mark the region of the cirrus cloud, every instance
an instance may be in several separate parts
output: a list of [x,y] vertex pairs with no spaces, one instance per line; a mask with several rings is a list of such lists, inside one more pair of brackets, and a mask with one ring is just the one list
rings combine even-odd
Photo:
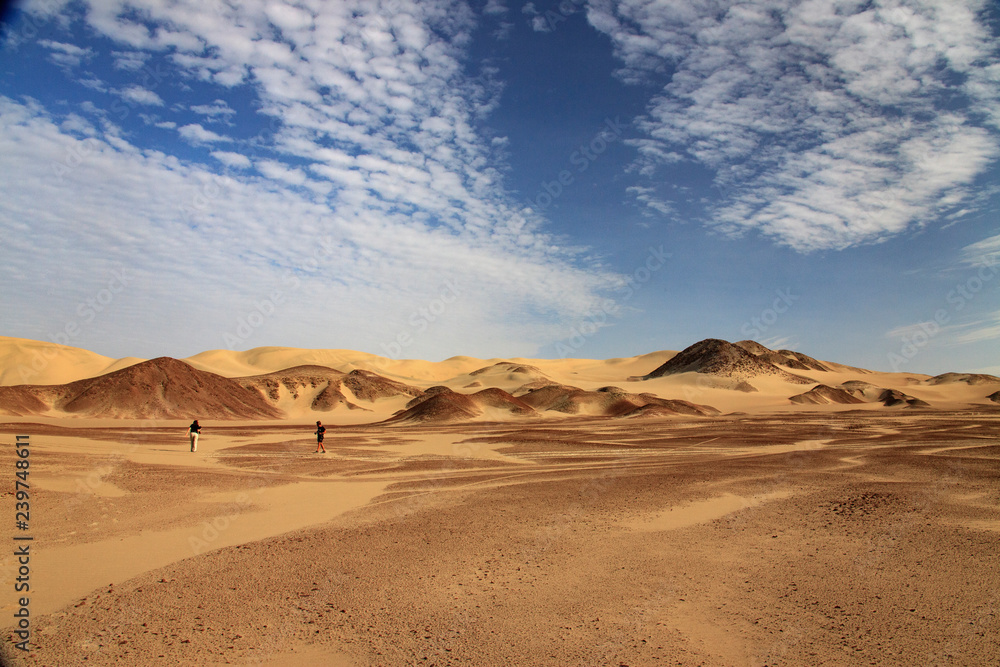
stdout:
[[[175,111],[176,134],[193,148],[150,145],[109,122],[88,144],[59,129],[59,112],[6,98],[0,111],[0,167],[22,174],[20,194],[9,202],[0,219],[3,229],[17,229],[21,218],[38,221],[35,249],[50,247],[52,260],[72,268],[74,288],[63,298],[68,311],[108,266],[132,266],[143,282],[145,298],[115,314],[115,323],[155,339],[163,334],[155,322],[196,318],[200,325],[177,332],[193,350],[222,346],[223,336],[253,304],[278,289],[298,286],[272,325],[284,332],[280,343],[322,347],[336,345],[379,352],[402,333],[413,334],[413,310],[434,300],[447,280],[461,295],[431,335],[419,338],[407,352],[431,357],[447,352],[529,354],[563,334],[558,322],[587,313],[623,279],[543,231],[544,220],[522,210],[503,189],[501,173],[491,160],[492,142],[479,125],[496,100],[466,69],[464,50],[476,20],[471,8],[460,2],[396,2],[390,11],[370,2],[300,3],[297,7],[260,3],[217,4],[183,0],[166,5],[124,0],[89,4],[86,13],[67,3],[63,10],[139,61],[164,67],[158,91]],[[57,161],[68,151],[87,152],[85,161],[60,176],[65,201],[38,208],[48,161]],[[196,117],[230,116],[229,93],[248,96],[258,112],[251,123],[206,129]],[[16,256],[21,243],[4,248],[6,277],[29,270]],[[178,97],[207,87],[207,98],[181,104]],[[36,298],[28,288],[10,299]],[[324,270],[315,267],[319,247]]]
[[597,0],[588,8],[589,23],[611,37],[622,66],[618,75],[630,82],[666,81],[637,125],[645,137],[632,143],[640,150],[635,169],[650,177],[674,162],[678,153],[713,170],[721,196],[711,208],[708,223],[732,235],[754,229],[798,250],[838,249],[881,240],[956,209],[972,195],[976,180],[1000,154],[1000,82],[994,38],[979,18],[986,5],[980,0],[878,1],[771,0],[750,4],[719,0],[700,0],[674,4]]

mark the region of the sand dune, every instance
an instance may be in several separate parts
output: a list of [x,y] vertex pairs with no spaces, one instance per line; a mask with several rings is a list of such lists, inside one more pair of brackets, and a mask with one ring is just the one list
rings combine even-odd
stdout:
[[484,386],[498,388],[515,393],[523,387],[540,383],[552,383],[551,379],[538,366],[509,361],[504,361],[480,368],[448,380],[448,385],[453,387],[457,385],[471,388]]
[[[83,350],[34,341],[0,338],[0,376],[9,384],[0,386],[0,413],[19,418],[33,415],[138,418],[143,415],[170,418],[334,419],[334,423],[375,423],[407,413],[405,420],[505,419],[635,416],[795,410],[818,406],[858,406],[868,409],[905,406],[950,409],[993,403],[1000,379],[985,374],[947,373],[932,377],[910,373],[880,373],[815,358],[790,350],[772,350],[754,341],[703,340],[680,352],[662,351],[618,359],[481,359],[459,355],[442,361],[394,360],[363,352],[266,347],[239,352],[219,350],[206,351],[170,366],[180,375],[172,381],[162,359],[155,364],[134,359],[110,359]],[[28,372],[33,355],[42,360],[32,377],[70,379],[69,383],[18,382]],[[440,396],[420,408],[414,400],[433,387],[445,387],[456,394]],[[497,393],[479,394],[485,389],[499,389],[508,399]],[[113,372],[139,367],[130,374],[117,375]],[[198,393],[201,383],[213,389]]]
[[143,360],[132,357],[114,359],[82,349],[42,341],[0,336],[0,386],[32,384],[37,385],[56,385],[96,376],[126,367]]
[[486,361],[472,357],[456,356],[440,362],[432,362],[412,359],[396,360],[369,353],[338,349],[305,349],[281,347],[261,347],[241,352],[222,350],[205,351],[184,360],[197,368],[217,373],[229,377],[241,377],[269,373],[299,365],[316,365],[328,367],[347,373],[357,369],[371,371],[385,377],[434,383],[442,381],[486,365]]
[[184,360],[194,367],[229,377],[243,377],[267,374],[298,366],[315,366],[326,367],[346,372],[377,359],[376,355],[337,349],[307,349],[269,346],[255,348],[241,352],[226,350],[211,350],[197,354]]
[[986,374],[980,374],[958,373],[951,372],[932,377],[924,381],[925,384],[934,385],[953,383],[963,383],[971,385],[996,384],[1000,384],[1000,377]]
[[[687,350],[609,360],[451,359],[436,363],[338,351],[275,348],[198,354],[201,369],[178,359],[160,358],[61,384],[0,386],[1,432],[31,436],[32,530],[40,548],[32,557],[32,653],[22,664],[116,664],[551,665],[935,664],[945,645],[954,664],[997,663],[996,589],[998,381],[993,375],[876,373],[743,341],[705,341]],[[206,427],[197,453],[189,453],[181,417],[198,416]],[[316,454],[312,419],[327,423],[327,454]],[[0,664],[21,664],[10,642],[0,644]],[[9,592],[16,567],[9,554],[0,564]],[[8,596],[0,607],[10,621],[19,603]],[[14,470],[15,448],[5,448],[3,464]]]

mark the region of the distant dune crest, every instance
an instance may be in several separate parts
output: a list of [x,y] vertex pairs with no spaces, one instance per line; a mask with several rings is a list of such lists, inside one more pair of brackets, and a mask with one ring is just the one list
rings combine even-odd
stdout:
[[[345,423],[380,422],[391,424],[556,418],[620,418],[707,417],[725,413],[813,409],[892,409],[975,406],[993,410],[1000,401],[1000,378],[986,374],[946,373],[934,377],[872,371],[821,360],[790,350],[772,350],[755,341],[702,340],[679,352],[663,351],[609,360],[567,359],[526,359],[486,360],[458,356],[436,363],[417,360],[393,360],[347,350],[305,350],[271,347],[239,352],[213,350],[184,360],[162,357],[147,361],[105,358],[86,351],[34,341],[0,338],[0,375],[8,383],[0,386],[0,414],[16,417],[31,416],[136,419],[277,420],[327,418]],[[97,368],[110,370],[64,382],[17,382],[18,377],[70,378]]]

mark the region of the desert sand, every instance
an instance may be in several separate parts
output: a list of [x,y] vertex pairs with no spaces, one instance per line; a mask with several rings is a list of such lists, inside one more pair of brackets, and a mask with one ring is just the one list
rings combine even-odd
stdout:
[[[184,360],[189,366],[259,392],[281,418],[207,419],[197,453],[188,452],[185,419],[93,417],[126,398],[81,392],[58,395],[87,409],[73,414],[47,404],[44,413],[0,416],[0,462],[10,472],[4,501],[13,513],[14,435],[28,435],[31,443],[31,642],[26,654],[11,642],[16,562],[10,555],[0,559],[8,630],[0,654],[10,665],[748,665],[1000,665],[1000,406],[986,397],[1000,387],[988,377],[881,374],[822,361],[823,370],[781,365],[778,373],[742,356],[734,374],[652,373],[681,354],[667,351],[618,360],[449,359],[444,362],[390,361],[360,353],[269,348],[245,353],[215,351]],[[50,387],[94,378],[92,360],[79,378],[70,367],[47,369]],[[654,398],[713,408],[711,413],[662,415]],[[792,402],[821,385],[813,396],[851,396],[857,403]],[[315,454],[314,420],[327,424],[326,454]],[[186,367],[161,365],[141,370],[143,379],[167,369],[188,378]],[[109,360],[96,373],[120,371],[140,363]],[[300,366],[287,382],[264,376]],[[413,411],[434,400],[439,408]]]

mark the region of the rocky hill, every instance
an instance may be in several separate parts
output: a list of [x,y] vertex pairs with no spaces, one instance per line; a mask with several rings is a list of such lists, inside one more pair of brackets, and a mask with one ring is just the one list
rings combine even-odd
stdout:
[[[813,383],[815,381],[788,372],[762,357],[771,353],[766,347],[752,341],[744,341],[742,346],[718,339],[706,339],[690,346],[645,376],[643,379],[647,379],[682,373],[692,372],[747,381],[763,376],[773,376],[789,382],[801,384]],[[745,348],[762,351],[760,355]]]
[[0,388],[0,408],[10,414],[41,414],[54,411],[76,416],[98,418],[158,419],[276,419],[282,417],[282,412],[270,404],[257,393],[247,389],[234,380],[197,369],[181,361],[167,357],[160,357],[92,378],[61,385],[24,385]]

